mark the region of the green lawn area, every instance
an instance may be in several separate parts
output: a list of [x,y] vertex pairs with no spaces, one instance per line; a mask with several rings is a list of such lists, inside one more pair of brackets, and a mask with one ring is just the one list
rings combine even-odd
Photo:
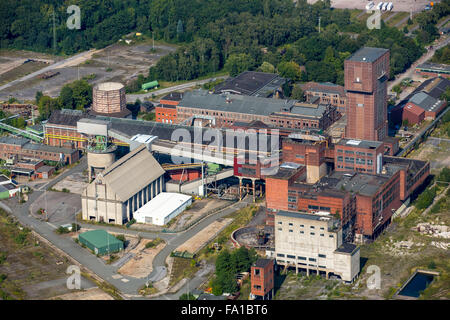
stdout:
[[[406,18],[409,14],[410,13],[404,12],[398,12],[395,17],[391,18],[387,23],[387,25],[391,27],[395,26],[395,24],[399,23],[402,19]],[[401,27],[398,29],[402,30],[403,28],[403,26],[399,26]]]

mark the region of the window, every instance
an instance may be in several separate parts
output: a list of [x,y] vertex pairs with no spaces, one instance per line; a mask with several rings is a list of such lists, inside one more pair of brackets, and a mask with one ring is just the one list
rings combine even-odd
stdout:
[[343,162],[343,156],[338,156],[337,159],[338,162]]
[[300,234],[304,234],[304,231],[300,231]]
[[326,255],[322,254],[317,255],[321,258],[326,258]]
[[291,229],[288,231],[291,233],[294,231]]
[[314,236],[316,234],[312,232],[309,234]]
[[303,223],[302,225],[301,223],[300,227],[304,227]]
[[280,221],[277,223],[281,225],[283,223]]
[[287,255],[287,258],[294,259],[295,259],[295,256],[293,255]]
[[321,237],[324,237],[324,234],[320,234]]
[[320,227],[320,230],[324,230],[324,227]]
[[310,226],[311,229],[315,229],[315,227],[314,226]]
[[329,235],[330,238],[334,238],[334,235]]
[[278,228],[278,231],[282,231],[282,228]]
[[278,252],[277,257],[285,257],[285,255],[280,253],[279,253]]
[[298,260],[306,260],[306,257],[298,256]]
[[293,226],[293,223],[289,223],[289,226]]
[[310,258],[307,260],[315,262],[317,260],[314,258]]

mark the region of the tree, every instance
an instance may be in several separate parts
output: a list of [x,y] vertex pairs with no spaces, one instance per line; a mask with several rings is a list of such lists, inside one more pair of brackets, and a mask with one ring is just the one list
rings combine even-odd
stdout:
[[260,70],[258,71],[269,73],[275,73],[275,67],[270,63],[266,61],[264,61],[258,69]]
[[247,71],[253,64],[252,59],[249,55],[244,53],[239,53],[241,54],[231,54],[228,58],[226,62],[224,67],[230,74],[230,76],[234,77],[243,72],[243,71]]
[[305,101],[304,93],[300,85],[295,85],[292,91],[291,97],[292,99],[301,101]]
[[277,67],[278,71],[280,75],[286,78],[290,79],[294,81],[299,81],[301,78],[301,69],[299,65],[293,61],[289,61],[291,62],[281,62]]
[[35,97],[35,101],[36,105],[38,105],[40,100],[43,96],[43,95],[42,91],[37,91]]
[[179,298],[179,300],[196,300],[195,296],[191,293],[183,293]]
[[74,104],[73,91],[70,85],[65,85],[61,90],[59,98],[60,98],[60,102],[63,108],[69,109],[73,109],[74,108]]

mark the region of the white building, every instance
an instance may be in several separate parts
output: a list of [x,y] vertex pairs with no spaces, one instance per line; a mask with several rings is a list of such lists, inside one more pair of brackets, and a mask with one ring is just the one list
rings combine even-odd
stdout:
[[348,243],[343,243],[342,238],[342,231],[339,221],[331,216],[315,214],[309,214],[297,212],[279,211],[275,217],[275,248],[274,257],[279,265],[287,267],[293,267],[297,270],[306,270],[308,276],[311,271],[318,272],[323,272],[328,277],[330,273],[340,276],[342,280],[349,282],[353,281],[360,271],[360,249],[355,245]]
[[135,212],[133,216],[138,223],[147,223],[162,226],[166,224],[185,210],[189,206],[192,204],[192,198],[191,196],[175,193],[162,192],[153,199]]
[[83,220],[94,220],[100,222],[104,222],[121,225],[131,220],[135,212],[164,191],[165,186],[164,181],[164,170],[145,146],[141,145],[108,167],[95,178],[83,191],[81,196],[82,204],[82,214]]

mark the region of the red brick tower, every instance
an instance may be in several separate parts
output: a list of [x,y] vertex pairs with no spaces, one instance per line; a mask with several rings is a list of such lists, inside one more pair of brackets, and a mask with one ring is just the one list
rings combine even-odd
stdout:
[[357,51],[345,61],[345,88],[347,92],[347,104],[346,111],[347,117],[346,138],[376,141],[382,141],[387,135],[387,82],[389,74],[389,49],[364,47]]

